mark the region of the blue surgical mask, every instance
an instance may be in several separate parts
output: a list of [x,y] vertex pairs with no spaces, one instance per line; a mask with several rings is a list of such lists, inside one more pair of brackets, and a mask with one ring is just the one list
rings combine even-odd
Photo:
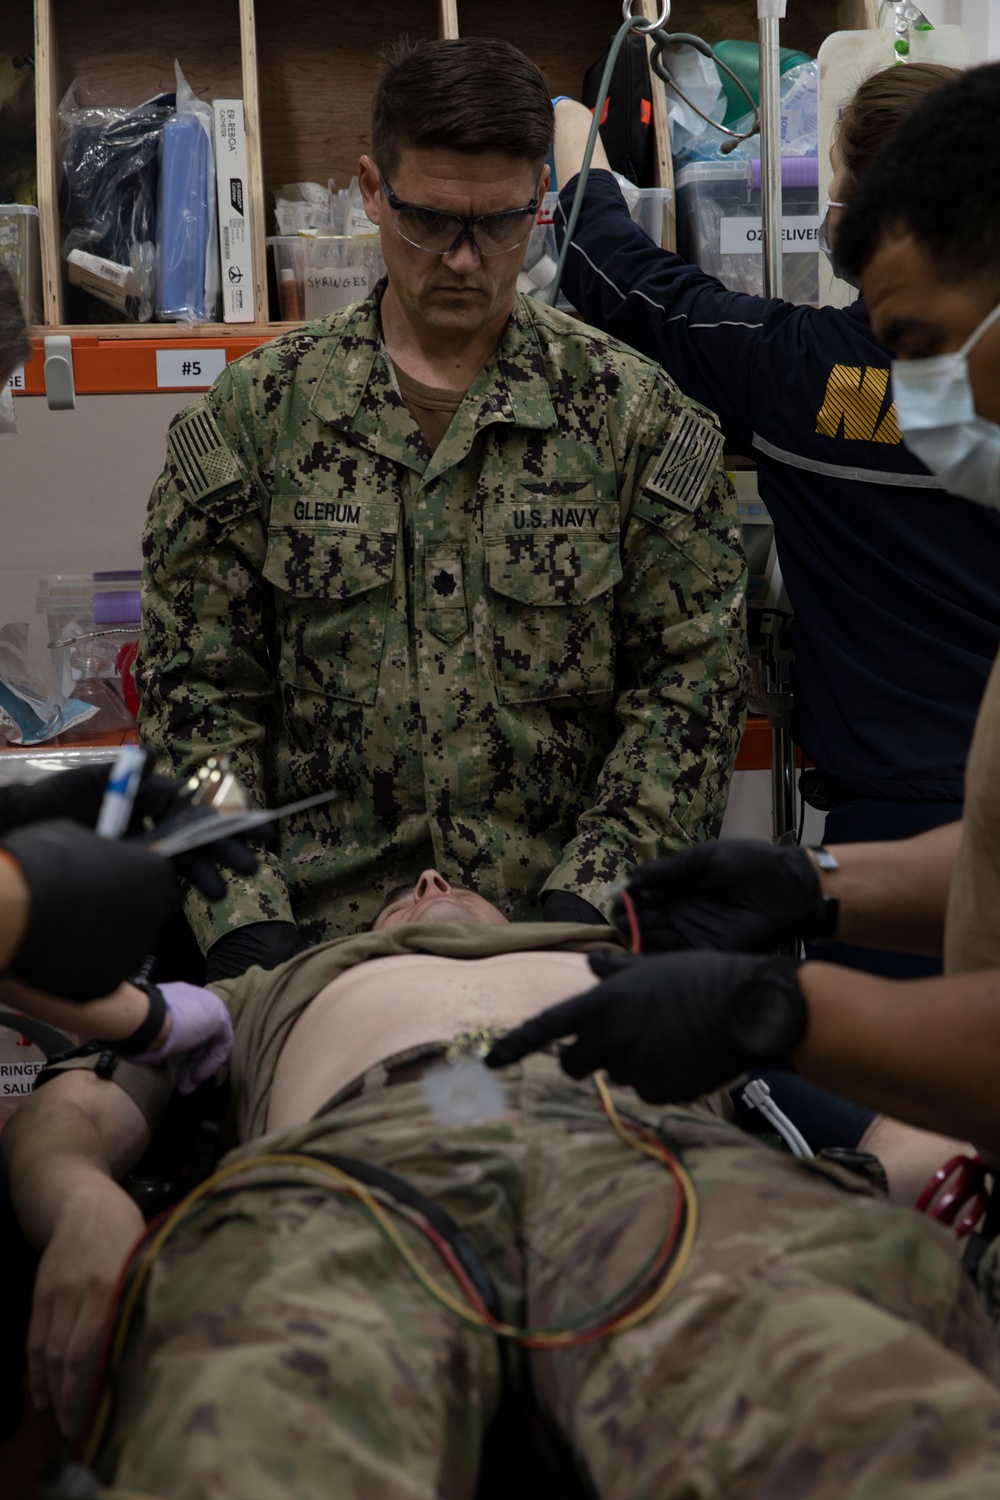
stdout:
[[959,351],[931,358],[892,361],[892,384],[898,424],[907,447],[940,478],[948,492],[1000,509],[1000,426],[977,414],[968,372],[968,352],[1000,317],[1000,304],[983,320]]
[[843,208],[847,205],[827,195],[823,207],[821,221],[818,232],[818,247],[826,255],[834,275],[856,289],[860,288],[859,282],[849,273],[845,271],[838,258],[834,247],[830,244],[827,224],[829,210],[833,207]]

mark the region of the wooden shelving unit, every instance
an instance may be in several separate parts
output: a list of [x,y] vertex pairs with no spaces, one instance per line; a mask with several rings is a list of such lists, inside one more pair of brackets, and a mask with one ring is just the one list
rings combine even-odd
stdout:
[[[413,38],[502,35],[534,58],[546,73],[553,93],[579,94],[584,73],[606,47],[622,19],[617,0],[552,0],[543,8],[528,0],[389,0],[288,0],[283,6],[258,0],[162,0],[141,6],[127,0],[4,0],[5,34],[15,48],[33,49],[36,61],[38,169],[45,325],[35,332],[72,334],[77,391],[85,394],[157,390],[155,350],[166,347],[221,348],[232,359],[280,331],[269,310],[265,241],[274,189],[288,181],[334,179],[346,186],[368,141],[368,109],[384,46],[400,34]],[[133,106],[174,86],[174,58],[200,98],[242,97],[246,116],[253,258],[253,324],[164,325],[68,324],[58,211],[58,103],[75,79],[94,101]],[[878,0],[790,0],[781,36],[784,44],[814,54],[832,29],[874,25]],[[714,42],[725,37],[755,38],[757,9],[751,0],[676,0],[669,29],[695,32]],[[652,81],[659,186],[673,186],[664,87]],[[40,356],[25,370],[28,393],[45,389]],[[673,214],[668,204],[664,243],[673,243]],[[658,15],[657,0],[640,0],[646,17]]]

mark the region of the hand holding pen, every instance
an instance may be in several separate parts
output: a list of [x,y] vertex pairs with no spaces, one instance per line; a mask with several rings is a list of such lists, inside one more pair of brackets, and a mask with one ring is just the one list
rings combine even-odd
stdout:
[[[98,836],[116,840],[154,834],[157,829],[205,816],[204,811],[195,808],[186,784],[154,771],[155,753],[137,746],[125,746],[111,766],[106,763],[88,765],[60,772],[28,785],[19,784],[0,789],[0,837],[15,828],[53,819],[66,819],[95,831]],[[218,866],[226,866],[241,874],[252,874],[256,868],[256,855],[227,827],[225,835],[171,860],[175,871],[197,888],[209,900],[221,900],[227,886]]]
[[[156,828],[191,816],[190,799],[182,785],[152,771],[152,753],[127,746],[112,766],[94,765],[55,774],[36,784],[0,789],[0,851],[14,867],[27,896],[20,933],[8,938],[7,972],[46,993],[80,1002],[106,995],[145,961],[177,896],[177,874],[184,875],[210,899],[219,899],[226,890],[219,863],[249,874],[256,868],[256,858],[242,840],[228,835],[171,860],[149,845]],[[121,833],[145,834],[144,838],[114,836]]]

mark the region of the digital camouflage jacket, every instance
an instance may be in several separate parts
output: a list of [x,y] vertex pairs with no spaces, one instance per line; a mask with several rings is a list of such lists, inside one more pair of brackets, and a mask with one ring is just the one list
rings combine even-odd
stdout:
[[374,918],[382,893],[432,866],[493,901],[513,920],[535,917],[541,891],[570,889],[597,906],[631,866],[717,832],[741,729],[745,691],[744,566],[734,494],[721,466],[721,438],[714,416],[683,397],[654,363],[552,309],[519,297],[497,353],[477,378],[433,456],[400,397],[377,331],[377,290],[368,300],[282,336],[236,362],[170,427],[167,465],[152,495],[144,541],[143,627],[138,672],[143,736],[183,772],[212,752],[227,751],[254,801],[272,806],[334,786],[340,799],[282,822],[255,878],[231,880],[227,899],[212,907],[190,897],[189,915],[202,947],[248,922],[295,919],[310,942],[354,931]]

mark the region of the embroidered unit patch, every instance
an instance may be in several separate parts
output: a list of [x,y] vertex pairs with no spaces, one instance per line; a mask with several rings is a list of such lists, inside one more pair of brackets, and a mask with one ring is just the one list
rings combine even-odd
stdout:
[[651,477],[646,482],[644,488],[687,513],[696,512],[706,494],[706,482],[716,470],[722,446],[722,436],[716,428],[701,417],[685,412],[681,416],[671,435],[671,439]]

